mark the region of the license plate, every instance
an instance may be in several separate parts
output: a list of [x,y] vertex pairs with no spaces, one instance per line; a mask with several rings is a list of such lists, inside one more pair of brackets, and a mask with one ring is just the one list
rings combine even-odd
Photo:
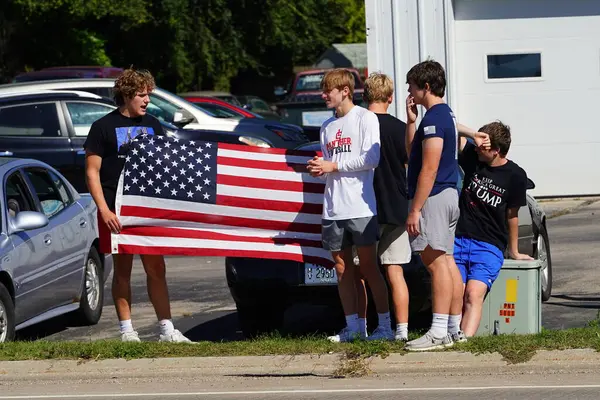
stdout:
[[335,269],[328,269],[322,266],[316,265],[317,264],[305,263],[305,285],[337,285],[337,277]]
[[302,125],[304,126],[317,127],[321,127],[324,122],[333,116],[333,111],[309,111],[307,112],[302,112]]

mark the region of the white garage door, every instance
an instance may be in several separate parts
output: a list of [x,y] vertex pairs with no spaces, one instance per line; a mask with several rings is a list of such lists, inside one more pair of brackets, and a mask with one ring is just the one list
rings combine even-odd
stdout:
[[513,139],[509,157],[523,167],[537,186],[533,195],[542,196],[600,194],[600,0],[455,0],[454,62],[455,68],[455,106],[460,122],[478,128],[488,122],[498,119],[510,125]]

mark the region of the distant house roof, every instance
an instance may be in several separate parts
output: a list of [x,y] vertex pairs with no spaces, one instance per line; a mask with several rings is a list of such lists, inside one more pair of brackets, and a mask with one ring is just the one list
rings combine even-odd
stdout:
[[357,43],[345,44],[335,43],[321,55],[315,63],[314,67],[320,68],[353,67],[359,69],[368,68],[367,51],[366,43]]

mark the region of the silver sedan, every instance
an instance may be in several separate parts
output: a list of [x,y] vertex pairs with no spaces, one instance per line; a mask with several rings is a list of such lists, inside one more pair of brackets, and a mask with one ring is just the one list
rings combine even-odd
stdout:
[[104,296],[103,285],[112,269],[112,255],[98,254],[98,234],[95,204],[90,196],[78,194],[63,176],[47,164],[36,160],[3,158],[0,161],[0,175],[2,184],[0,188],[0,343],[14,339],[15,331],[66,313],[73,313],[80,323],[91,325],[97,323],[101,316]]

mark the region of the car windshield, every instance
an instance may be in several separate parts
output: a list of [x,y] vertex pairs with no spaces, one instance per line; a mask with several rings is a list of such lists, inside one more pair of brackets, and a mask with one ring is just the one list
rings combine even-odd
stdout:
[[320,91],[320,85],[324,75],[324,73],[320,73],[318,74],[312,74],[300,76],[297,81],[295,90],[299,92],[300,91]]

